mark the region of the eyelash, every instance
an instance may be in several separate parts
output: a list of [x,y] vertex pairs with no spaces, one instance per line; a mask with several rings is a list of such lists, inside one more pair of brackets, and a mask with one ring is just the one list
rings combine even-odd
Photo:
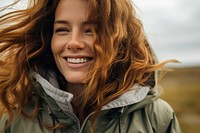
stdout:
[[70,32],[70,30],[66,28],[58,28],[54,31],[57,33],[62,32],[60,33],[65,32]]
[[[71,31],[67,28],[57,28],[55,31],[55,33],[67,33]],[[84,32],[82,33],[92,35],[93,34],[93,30],[90,28],[88,28],[82,31]]]
[[89,28],[87,29],[85,29],[84,32],[86,34],[92,34],[93,32],[93,30]]
[[92,32],[92,30],[90,29],[86,29],[85,32]]

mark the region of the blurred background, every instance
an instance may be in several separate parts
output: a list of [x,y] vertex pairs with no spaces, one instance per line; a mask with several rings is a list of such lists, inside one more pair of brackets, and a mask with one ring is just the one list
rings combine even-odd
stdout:
[[166,66],[173,69],[173,71],[168,72],[164,77],[160,78],[158,82],[161,87],[161,97],[167,101],[172,107],[174,109],[177,116],[183,133],[200,133],[200,15],[200,0],[137,0],[132,0],[135,5],[137,9],[138,18],[141,19],[144,25],[144,29],[147,35],[149,41],[153,47],[158,57],[159,61],[163,61],[169,59],[177,59],[182,63],[171,63]]
[[[200,15],[200,0],[136,0],[132,0],[132,1],[136,7],[137,15],[138,18],[141,19],[144,26],[144,29],[149,41],[158,57],[158,61],[163,61],[169,59],[176,59],[182,63],[171,63],[165,66],[173,69],[173,71],[168,72],[165,76],[159,79],[159,86],[161,86],[161,97],[167,101],[172,107],[175,111],[179,121],[183,133],[200,133]],[[7,5],[13,2],[15,0],[8,0],[4,1],[1,1],[0,7]],[[24,8],[27,0],[23,0],[16,8]]]

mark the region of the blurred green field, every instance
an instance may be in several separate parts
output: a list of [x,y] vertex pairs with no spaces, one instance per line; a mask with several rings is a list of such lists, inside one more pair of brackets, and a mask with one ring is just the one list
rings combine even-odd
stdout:
[[161,92],[161,97],[169,103],[175,111],[177,116],[183,133],[200,133],[200,67],[197,67],[193,68],[188,68],[174,69],[174,71],[168,73],[158,81],[160,86],[162,87]]

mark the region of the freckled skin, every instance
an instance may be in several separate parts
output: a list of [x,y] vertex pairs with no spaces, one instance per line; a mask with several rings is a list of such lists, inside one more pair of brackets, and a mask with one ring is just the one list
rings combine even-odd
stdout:
[[[51,48],[53,53],[56,64],[59,70],[65,78],[68,83],[82,83],[82,81],[87,73],[92,63],[94,63],[94,51],[93,47],[94,43],[94,35],[93,24],[89,23],[88,22],[86,18],[87,18],[87,13],[88,5],[87,1],[81,0],[61,0],[56,10],[54,27],[54,31],[51,44]],[[67,61],[73,58],[81,58],[88,59],[88,57],[92,57],[92,60],[90,60],[85,63],[71,63]]]

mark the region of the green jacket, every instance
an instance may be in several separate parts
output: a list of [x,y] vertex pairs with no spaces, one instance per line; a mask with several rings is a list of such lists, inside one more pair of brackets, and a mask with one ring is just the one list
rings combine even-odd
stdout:
[[[124,94],[115,100],[104,106],[103,106],[102,110],[96,120],[95,128],[95,133],[181,133],[179,125],[173,110],[166,102],[158,98],[157,87],[151,88],[147,86],[143,87],[136,84],[130,90],[130,91]],[[65,92],[57,88],[58,85],[54,78],[50,78],[48,81],[40,76],[40,75],[34,72],[32,76],[36,81],[35,85],[42,100],[42,106],[40,109],[39,115],[35,118],[31,120],[23,116],[19,115],[15,115],[14,119],[10,127],[5,129],[4,126],[7,122],[7,116],[6,114],[1,118],[0,123],[0,133],[90,133],[90,119],[93,114],[92,112],[85,120],[80,127],[79,121],[75,115],[74,115],[72,107],[70,103],[73,97],[73,95],[67,92]],[[51,130],[47,129],[44,125],[44,123],[50,126],[54,126],[58,121],[68,126],[61,129]],[[25,113],[31,113],[33,110],[33,103],[31,103],[24,108]]]

